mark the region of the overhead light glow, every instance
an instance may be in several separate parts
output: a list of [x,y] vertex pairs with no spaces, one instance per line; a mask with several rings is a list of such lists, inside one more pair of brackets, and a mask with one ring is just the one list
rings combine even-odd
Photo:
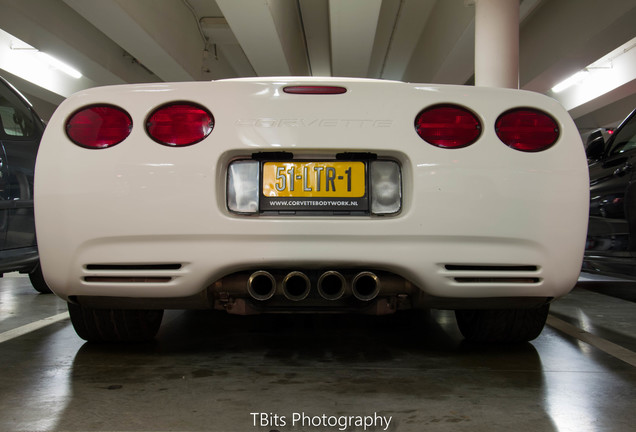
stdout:
[[54,57],[41,51],[16,37],[0,29],[0,69],[38,86],[61,96],[66,97],[90,85],[88,80],[76,69]]
[[63,62],[55,58],[50,55],[40,51],[38,51],[37,54],[40,59],[45,63],[50,66],[76,79],[82,78],[82,74],[77,70]]
[[587,76],[589,72],[586,70],[581,70],[563,81],[552,87],[552,92],[559,93],[579,83],[584,80]]
[[593,108],[595,104],[607,104],[624,94],[628,94],[631,84],[636,78],[636,41],[635,37],[593,62],[586,66],[580,71],[553,87],[550,95],[562,104],[565,109],[571,112],[576,109],[576,115],[581,115]]

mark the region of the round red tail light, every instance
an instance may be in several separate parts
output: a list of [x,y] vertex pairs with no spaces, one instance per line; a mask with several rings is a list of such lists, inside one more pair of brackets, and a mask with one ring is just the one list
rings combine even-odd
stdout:
[[559,136],[559,128],[555,120],[547,114],[538,110],[527,108],[520,108],[507,111],[498,118],[495,125],[496,132],[501,141],[510,147],[517,150],[527,152],[536,152],[545,150],[551,147],[557,140]]
[[472,112],[465,108],[454,105],[435,105],[424,110],[418,114],[415,120],[415,127],[418,134],[422,139],[435,146],[449,149],[465,147],[474,143],[480,135],[481,131],[481,124],[479,120]]
[[209,135],[214,126],[214,119],[211,113],[200,105],[185,102],[183,103],[174,103],[162,106],[156,109],[149,117],[146,124],[147,133],[152,139],[161,144],[169,146],[188,146],[199,142]]
[[132,129],[132,120],[128,113],[122,109],[111,105],[93,105],[75,112],[66,122],[66,132],[68,137],[76,144],[82,147],[92,149],[101,149],[111,147],[123,141],[130,133]]

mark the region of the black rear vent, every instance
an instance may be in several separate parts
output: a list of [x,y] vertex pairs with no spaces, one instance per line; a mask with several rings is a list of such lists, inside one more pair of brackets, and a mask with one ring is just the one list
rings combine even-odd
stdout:
[[445,269],[451,271],[492,271],[533,272],[538,270],[538,266],[526,265],[445,265]]
[[98,276],[88,276],[83,278],[85,282],[94,283],[168,283],[173,279],[170,277],[120,277]]
[[141,271],[148,270],[152,271],[159,270],[178,270],[182,268],[182,264],[142,264],[138,265],[134,264],[127,264],[123,265],[115,264],[90,264],[86,266],[87,270],[127,271]]
[[159,284],[168,283],[177,278],[183,273],[184,264],[180,263],[158,263],[154,264],[87,264],[84,269],[85,273],[82,279],[87,283],[120,283]]
[[527,284],[535,284],[540,282],[542,280],[539,278],[524,278],[520,277],[516,278],[506,277],[457,277],[453,279],[459,283],[505,283],[512,284],[516,283]]
[[540,267],[535,265],[501,265],[497,264],[493,265],[455,264],[445,264],[442,271],[446,277],[457,283],[464,284],[522,284],[531,285],[538,284],[542,282]]

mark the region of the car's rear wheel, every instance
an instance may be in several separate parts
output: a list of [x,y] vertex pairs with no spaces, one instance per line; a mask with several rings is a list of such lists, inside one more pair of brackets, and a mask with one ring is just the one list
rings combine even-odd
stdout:
[[494,343],[518,343],[530,341],[539,336],[545,324],[549,310],[549,303],[540,307],[531,309],[472,310],[455,310],[458,327],[463,335],[468,341]]
[[76,332],[81,338],[90,342],[143,342],[152,340],[158,332],[163,315],[163,310],[128,310],[106,309],[94,309],[85,307],[72,303],[68,303],[68,307],[71,321]]
[[34,289],[40,293],[47,294],[52,292],[45,280],[39,262],[37,266],[33,271],[28,274],[31,283]]

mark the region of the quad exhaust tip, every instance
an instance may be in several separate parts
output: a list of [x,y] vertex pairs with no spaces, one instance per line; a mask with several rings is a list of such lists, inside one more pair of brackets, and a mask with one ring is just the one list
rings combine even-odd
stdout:
[[[269,271],[260,270],[251,274],[247,281],[247,292],[254,300],[265,301],[271,299],[277,293],[277,284],[276,279]],[[347,293],[347,279],[337,271],[327,271],[320,276],[317,282],[318,293],[322,298],[332,301],[341,299]],[[298,271],[292,271],[286,275],[282,281],[282,293],[287,300],[298,301],[305,300],[309,296],[311,289],[311,281],[305,273]],[[351,292],[356,299],[363,301],[371,301],[379,295],[381,284],[379,277],[373,273],[366,270],[355,275],[351,283]]]
[[381,284],[378,276],[371,272],[365,271],[357,274],[352,281],[352,294],[358,299],[362,301],[370,301],[376,298],[380,291]]
[[276,281],[273,275],[266,271],[256,271],[250,275],[247,284],[247,289],[250,296],[257,300],[263,301],[271,299],[274,295],[276,291]]
[[344,296],[346,288],[346,280],[342,274],[336,271],[327,271],[321,275],[318,281],[318,291],[321,297],[327,300],[338,300]]
[[286,275],[282,282],[283,294],[288,300],[297,301],[304,300],[310,294],[311,284],[309,277],[300,271],[293,271]]

